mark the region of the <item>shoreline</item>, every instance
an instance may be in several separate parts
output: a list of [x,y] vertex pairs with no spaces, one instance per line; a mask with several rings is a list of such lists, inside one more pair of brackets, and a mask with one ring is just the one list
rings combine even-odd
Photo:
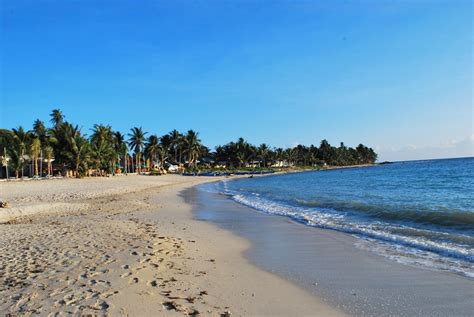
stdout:
[[[29,206],[34,210],[40,198],[43,206],[49,204],[50,210],[45,209],[17,218],[9,224],[0,225],[0,266],[4,272],[0,277],[0,312],[26,315],[56,313],[112,315],[140,315],[151,316],[165,313],[171,315],[197,314],[213,316],[228,315],[309,315],[342,316],[343,314],[312,294],[278,276],[262,270],[247,261],[243,254],[250,246],[248,241],[212,225],[193,219],[192,206],[183,201],[182,191],[201,183],[219,181],[215,178],[187,178],[173,177],[153,178],[153,183],[136,189],[137,181],[142,181],[140,175],[121,181],[87,180],[76,183],[67,181],[53,187],[33,182],[17,183],[1,187],[6,199],[14,202],[12,208]],[[4,187],[14,187],[4,192]]]
[[324,299],[331,305],[350,315],[360,316],[369,315],[386,316],[399,315],[422,316],[444,316],[448,315],[469,316],[474,307],[471,299],[474,292],[474,285],[471,279],[449,272],[435,271],[423,268],[404,265],[355,246],[359,240],[346,233],[306,226],[285,217],[266,214],[240,204],[223,195],[201,191],[195,187],[196,195],[201,197],[196,204],[194,211],[196,218],[212,223],[250,241],[252,246],[245,254],[251,263],[265,270],[279,275]]

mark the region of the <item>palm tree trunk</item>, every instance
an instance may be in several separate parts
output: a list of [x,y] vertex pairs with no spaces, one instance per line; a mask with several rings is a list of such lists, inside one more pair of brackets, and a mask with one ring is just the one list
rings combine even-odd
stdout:
[[137,157],[138,169],[138,174],[140,174],[141,170],[141,156],[139,152]]
[[[24,176],[24,167],[22,163],[21,170],[21,178],[25,177]],[[22,149],[21,154],[21,159],[23,159],[24,153]]]
[[35,166],[35,176],[38,176],[38,158],[35,157],[35,162],[34,160]]
[[125,154],[123,158],[124,173],[125,174],[127,174],[127,164],[126,166],[127,163]]

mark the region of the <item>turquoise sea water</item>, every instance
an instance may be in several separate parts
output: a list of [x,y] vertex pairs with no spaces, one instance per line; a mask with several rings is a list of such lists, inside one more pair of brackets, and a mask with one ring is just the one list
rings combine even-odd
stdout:
[[368,249],[402,263],[423,266],[428,268],[451,271],[474,278],[474,158],[403,162],[372,167],[309,172],[248,179],[232,180],[210,185],[209,189],[216,190],[229,196],[236,201],[265,213],[289,217],[306,225],[335,230],[355,235],[358,239],[357,246]]

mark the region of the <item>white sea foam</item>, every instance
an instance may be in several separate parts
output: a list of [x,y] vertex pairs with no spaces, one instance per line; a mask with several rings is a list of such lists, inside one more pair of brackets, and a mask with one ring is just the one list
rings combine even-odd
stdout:
[[442,257],[444,256],[433,252],[421,250],[404,246],[402,245],[392,244],[361,236],[358,236],[358,242],[355,243],[356,247],[373,252],[402,264],[411,266],[420,267],[442,271],[450,271],[474,279],[474,266],[470,263],[459,259]]
[[[237,202],[268,214],[286,216],[310,226],[330,229],[353,234],[357,237],[363,239],[364,243],[371,242],[372,246],[366,248],[400,263],[420,266],[443,270],[448,270],[474,279],[474,249],[440,241],[432,241],[426,236],[429,232],[425,230],[420,230],[419,235],[407,236],[391,233],[389,229],[396,229],[400,232],[403,227],[395,227],[391,224],[376,222],[368,224],[351,222],[349,218],[343,213],[325,209],[305,208],[286,205],[281,203],[262,198],[256,195],[247,195],[229,190],[229,186],[224,186],[224,192]],[[366,246],[360,242],[359,247]]]

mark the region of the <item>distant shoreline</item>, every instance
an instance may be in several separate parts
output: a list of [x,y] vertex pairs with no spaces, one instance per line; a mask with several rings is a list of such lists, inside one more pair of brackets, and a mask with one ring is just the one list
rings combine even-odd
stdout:
[[[225,170],[215,169],[211,170],[207,169],[202,171],[223,172],[229,173],[231,177],[240,176],[247,176],[245,175],[239,175],[235,173],[248,172],[250,176],[252,172],[256,176],[265,176],[291,173],[315,171],[344,169],[370,167],[381,165],[374,162],[374,164],[346,165],[348,166],[328,166],[309,168],[299,167],[281,168],[272,168],[257,170],[259,169],[254,170],[248,169]],[[85,176],[77,178],[77,177],[60,176],[40,177],[31,177],[0,179],[0,182],[10,182],[33,181],[60,180],[75,179],[81,180],[82,179],[106,179],[116,177],[123,177],[140,175],[141,176],[160,177],[165,175],[152,175],[149,173],[129,173],[125,174],[120,174],[104,176]],[[195,175],[183,173],[184,174],[173,173],[169,173],[169,175],[186,176],[191,177],[200,176],[198,171]],[[259,173],[259,172],[271,171],[273,173]],[[222,175],[217,175],[215,176],[219,177]]]

